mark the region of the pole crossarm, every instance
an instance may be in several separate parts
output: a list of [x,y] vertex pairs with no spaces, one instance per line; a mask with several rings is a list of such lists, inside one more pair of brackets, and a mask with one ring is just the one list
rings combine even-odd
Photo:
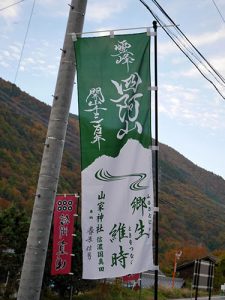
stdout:
[[[71,37],[68,33],[75,32],[82,32],[87,2],[87,0],[72,0],[71,2],[65,37],[63,47],[56,85],[51,113],[49,121],[46,140],[44,148],[37,189],[34,204],[24,261],[21,276],[17,300],[39,300],[41,289],[45,264],[48,245],[55,199],[58,183],[65,140],[70,107],[74,83],[75,71],[75,58],[73,44]],[[82,14],[74,14],[74,11],[82,12]],[[73,61],[71,64],[65,63],[65,61]]]

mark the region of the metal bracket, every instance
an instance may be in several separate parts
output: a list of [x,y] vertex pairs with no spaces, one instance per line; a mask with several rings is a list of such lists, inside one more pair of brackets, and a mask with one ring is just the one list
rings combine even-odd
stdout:
[[72,38],[73,42],[77,41],[77,37],[76,33],[72,33]]
[[56,95],[52,95],[52,96],[56,101],[58,98],[58,96]]
[[159,271],[159,266],[158,265],[154,265],[153,268],[154,271]]
[[73,13],[76,13],[81,15],[83,16],[86,14],[83,12],[81,12],[74,10],[74,6],[72,6],[69,4],[68,4],[71,8]]
[[152,147],[151,145],[151,149],[154,151],[159,151],[159,146],[153,145]]
[[63,60],[62,59],[62,63],[66,63],[73,64],[75,63],[73,61]]
[[110,38],[114,38],[114,31],[110,31]]
[[154,212],[159,212],[159,207],[154,207]]
[[156,86],[151,86],[147,88],[149,89],[147,90],[152,91],[158,91],[158,87]]

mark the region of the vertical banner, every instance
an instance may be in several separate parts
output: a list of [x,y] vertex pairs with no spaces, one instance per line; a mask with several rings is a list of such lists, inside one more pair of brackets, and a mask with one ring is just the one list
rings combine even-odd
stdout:
[[74,215],[77,211],[77,197],[74,195],[57,195],[55,202],[53,223],[54,227],[53,240],[53,251],[52,256],[51,275],[59,275],[66,274],[70,273],[71,269],[71,260],[73,237],[72,235],[74,231]]
[[146,33],[128,35],[120,35],[112,37],[79,38],[75,43],[77,69],[79,109],[81,140],[82,184],[82,225],[83,257],[83,278],[90,279],[118,277],[130,274],[139,273],[153,268],[152,241],[153,209],[153,193],[150,112],[150,40]]

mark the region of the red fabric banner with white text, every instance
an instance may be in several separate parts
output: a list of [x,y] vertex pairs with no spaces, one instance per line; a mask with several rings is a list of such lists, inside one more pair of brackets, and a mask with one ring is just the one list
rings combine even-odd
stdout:
[[53,225],[54,223],[53,246],[52,260],[51,273],[53,275],[59,275],[66,274],[70,273],[71,269],[71,261],[72,247],[73,237],[72,235],[74,231],[74,215],[77,210],[77,197],[74,195],[57,195],[55,201],[54,216]]

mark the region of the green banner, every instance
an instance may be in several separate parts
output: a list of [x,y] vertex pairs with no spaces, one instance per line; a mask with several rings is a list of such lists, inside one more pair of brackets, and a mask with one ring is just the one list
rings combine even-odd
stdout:
[[150,116],[150,39],[144,32],[143,34],[121,35],[112,37],[79,38],[75,44],[77,66],[79,109],[81,140],[81,149],[82,171],[81,175],[82,191],[82,238],[83,260],[83,278],[92,279],[118,277],[154,269],[153,263],[152,240],[152,231],[154,204],[152,170],[152,162]]
[[142,144],[144,148],[148,148],[151,144],[150,113],[150,61],[149,57],[150,47],[150,38],[145,33],[113,36],[114,38],[107,37],[79,38],[75,43],[78,85],[79,113],[80,121],[82,170],[91,164],[97,158],[103,155],[112,157],[116,157],[122,147],[126,144],[129,139],[137,140]]

